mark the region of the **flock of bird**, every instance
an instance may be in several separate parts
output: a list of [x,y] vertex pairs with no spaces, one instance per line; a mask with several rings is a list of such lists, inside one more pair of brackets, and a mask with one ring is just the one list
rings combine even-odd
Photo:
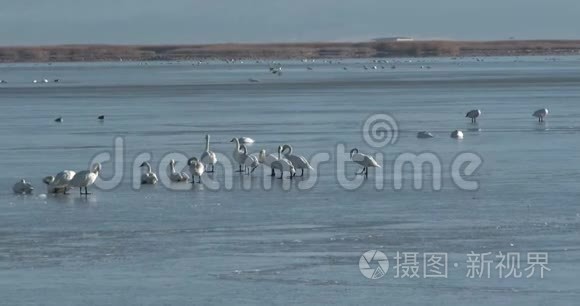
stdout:
[[[235,146],[232,155],[233,159],[239,166],[239,171],[249,175],[260,165],[264,165],[270,168],[272,177],[276,175],[276,169],[280,174],[279,178],[283,179],[284,173],[288,173],[290,180],[297,175],[296,169],[301,170],[300,176],[304,176],[304,170],[313,169],[304,156],[294,154],[292,146],[285,144],[278,147],[277,155],[272,154],[266,155],[266,150],[262,150],[257,154],[249,154],[247,147],[255,142],[250,137],[241,137],[230,140]],[[72,188],[79,188],[80,195],[89,195],[88,187],[94,184],[102,168],[99,163],[95,163],[90,169],[77,172],[65,169],[54,176],[47,176],[42,180],[47,186],[47,192],[52,194],[61,193],[65,194]],[[205,149],[200,158],[192,157],[187,162],[189,173],[183,171],[179,172],[175,169],[176,164],[175,160],[170,160],[168,167],[170,181],[175,183],[186,182],[201,183],[201,177],[207,173],[213,173],[218,162],[217,155],[210,148],[210,135],[205,135]],[[143,162],[140,166],[143,170],[140,179],[141,184],[147,185],[152,184],[157,184],[159,180],[158,176],[152,169],[151,165],[147,162]],[[13,185],[13,191],[18,194],[31,194],[35,188],[30,183],[23,179]],[[356,158],[364,162],[364,157],[357,152]]]
[[[247,175],[251,175],[258,166],[263,165],[271,169],[271,176],[276,176],[276,169],[279,173],[279,179],[284,179],[284,173],[288,173],[290,180],[297,175],[297,170],[300,170],[300,176],[304,176],[304,170],[314,170],[304,156],[295,154],[291,145],[287,144],[278,146],[276,154],[269,154],[263,149],[257,154],[250,154],[247,147],[253,144],[254,139],[247,137],[234,138],[230,141],[235,145],[232,155],[233,159],[239,166],[238,172],[243,172]],[[53,176],[47,176],[42,180],[47,186],[47,193],[61,193],[66,194],[70,188],[79,188],[80,195],[89,195],[88,187],[94,184],[101,170],[101,165],[97,162],[90,169],[77,172],[69,170],[65,170]],[[205,149],[200,158],[192,157],[187,161],[188,173],[183,171],[179,172],[175,169],[176,164],[175,160],[170,160],[168,167],[170,181],[177,183],[188,182],[195,183],[197,177],[197,183],[201,183],[201,177],[207,173],[213,173],[218,162],[217,155],[210,148],[210,134],[205,136]],[[356,147],[350,151],[350,160],[362,167],[362,171],[355,174],[368,177],[368,169],[381,167],[372,156],[361,153]],[[144,162],[139,166],[144,169],[140,179],[141,184],[157,184],[159,180],[157,175],[148,162]],[[24,179],[20,179],[13,187],[13,191],[18,194],[31,194],[35,188]],[[472,123],[476,123],[478,117],[483,113],[478,108],[466,113],[465,117],[470,119]],[[542,123],[549,112],[545,107],[534,112],[532,116],[537,118]],[[417,138],[432,138],[435,136],[427,131],[421,131],[417,133]],[[464,133],[460,130],[454,130],[451,134],[451,138],[462,139]],[[62,123],[62,116],[54,120]],[[98,120],[104,120],[104,115],[99,115]]]
[[[531,116],[538,118],[538,122],[544,122],[544,118],[549,114],[549,110],[547,108],[543,108],[535,111]],[[471,123],[476,123],[478,117],[482,114],[481,110],[477,109],[473,109],[466,113],[465,117],[471,119]],[[451,138],[463,139],[464,136],[462,130],[454,130],[451,134]],[[418,138],[433,138],[434,136],[433,134],[427,131],[420,131],[417,135]]]

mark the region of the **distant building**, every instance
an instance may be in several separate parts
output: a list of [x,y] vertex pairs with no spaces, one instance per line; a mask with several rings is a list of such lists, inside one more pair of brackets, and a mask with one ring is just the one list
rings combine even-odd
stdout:
[[373,40],[373,41],[378,42],[406,42],[413,41],[415,40],[411,37],[387,37],[385,38],[378,38]]

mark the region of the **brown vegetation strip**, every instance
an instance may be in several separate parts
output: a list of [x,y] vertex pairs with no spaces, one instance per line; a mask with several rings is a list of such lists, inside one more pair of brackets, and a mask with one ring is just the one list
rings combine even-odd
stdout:
[[132,61],[161,60],[196,60],[219,59],[268,59],[333,58],[362,58],[448,56],[454,57],[473,56],[511,56],[534,55],[567,55],[580,53],[580,41],[574,40],[534,40],[524,41],[508,40],[506,41],[434,41],[335,43],[233,44],[191,45],[69,45],[26,47],[0,47],[0,62],[57,62],[80,61],[117,61],[121,59]]

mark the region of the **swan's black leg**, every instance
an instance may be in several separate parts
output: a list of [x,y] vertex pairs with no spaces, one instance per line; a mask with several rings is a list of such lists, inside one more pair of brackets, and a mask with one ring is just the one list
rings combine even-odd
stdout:
[[258,166],[254,166],[256,167],[252,168],[251,173],[253,173]]
[[280,173],[280,177],[277,179],[283,179],[283,170],[281,170]]
[[239,166],[239,170],[235,172],[243,172],[241,163]]
[[301,171],[301,177],[305,176],[304,175],[304,168],[302,168]]
[[275,176],[275,172],[274,168],[271,168],[271,176]]

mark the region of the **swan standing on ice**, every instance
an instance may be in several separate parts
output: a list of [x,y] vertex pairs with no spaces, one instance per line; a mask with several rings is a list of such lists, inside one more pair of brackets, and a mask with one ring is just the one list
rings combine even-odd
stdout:
[[[298,155],[293,155],[292,152],[293,150],[291,146],[287,144],[286,144],[284,145],[283,146],[282,153],[284,154],[285,158],[289,160],[295,168],[296,169],[301,169],[301,176],[305,175],[304,174],[304,169],[308,169],[313,170],[313,169],[305,157]],[[288,153],[284,153],[287,149]]]
[[238,138],[234,138],[229,142],[235,142],[235,148],[232,155],[234,159],[239,165],[239,171],[236,172],[243,172],[242,169],[242,164],[244,163],[245,159],[244,155],[242,154],[241,149],[240,142]]
[[149,184],[153,185],[157,183],[158,182],[158,178],[156,174],[152,171],[151,165],[147,162],[143,162],[140,166],[141,167],[145,167],[146,169],[145,174],[144,172],[141,176],[141,184]]
[[[208,134],[207,133],[205,137],[206,141],[206,145],[205,150],[202,154],[200,158],[201,162],[208,168],[208,173],[213,173],[214,171],[215,164],[217,163],[217,158],[215,153],[211,151],[210,150],[210,135]],[[209,170],[209,165],[211,165],[211,170]]]
[[547,116],[549,112],[548,109],[544,108],[536,111],[532,114],[533,117],[537,117],[538,118],[538,122],[544,122],[544,117],[546,117]]
[[[93,184],[96,180],[98,176],[101,169],[101,163],[95,163],[90,170],[86,170],[82,171],[76,173],[73,178],[70,182],[71,187],[80,187],[80,194],[89,195],[87,187]],[[82,191],[84,186],[85,192]]]
[[34,187],[29,183],[24,180],[26,179],[22,179],[16,183],[13,187],[13,189],[14,193],[19,194],[31,194],[34,189]]
[[417,137],[420,138],[424,139],[425,138],[433,138],[434,136],[433,134],[427,131],[420,131],[419,133],[418,131]]
[[451,134],[451,138],[459,139],[463,139],[463,132],[459,130],[454,130]]
[[273,167],[272,168],[272,163],[278,160],[278,157],[277,157],[273,154],[266,155],[266,150],[261,150],[259,154],[258,160],[261,164],[265,164],[267,166],[271,168],[271,176],[275,176],[275,171]]
[[47,193],[61,193],[66,194],[67,190],[70,186],[72,180],[76,174],[74,171],[69,170],[65,170],[54,176],[48,176],[43,179],[43,181],[47,186]]
[[172,159],[169,163],[170,173],[169,177],[172,182],[184,182],[188,181],[190,177],[187,173],[183,172],[176,172],[175,167],[176,162]]
[[365,154],[359,153],[359,149],[355,148],[350,151],[350,157],[352,161],[364,167],[360,173],[355,173],[358,175],[365,175],[365,177],[368,177],[368,168],[370,167],[374,167],[381,168],[381,167],[373,157]]
[[205,167],[203,163],[199,161],[196,157],[193,157],[188,160],[189,170],[191,174],[192,182],[192,184],[195,184],[195,178],[196,176],[200,179],[198,179],[198,183],[201,183],[201,177],[205,171]]
[[481,115],[481,111],[479,109],[475,109],[473,110],[469,110],[471,111],[467,112],[465,117],[471,118],[471,122],[474,123],[476,123],[477,118]]
[[247,152],[247,148],[245,145],[241,145],[241,153],[243,154],[244,158],[244,166],[246,174],[250,174],[254,172],[254,171],[259,165],[260,164],[257,157],[253,155],[248,154]]
[[271,165],[272,169],[276,169],[280,170],[280,175],[279,179],[282,179],[284,171],[288,171],[290,174],[290,179],[292,179],[296,172],[294,167],[290,161],[282,157],[282,146],[278,146],[278,160],[275,161],[271,163]]

